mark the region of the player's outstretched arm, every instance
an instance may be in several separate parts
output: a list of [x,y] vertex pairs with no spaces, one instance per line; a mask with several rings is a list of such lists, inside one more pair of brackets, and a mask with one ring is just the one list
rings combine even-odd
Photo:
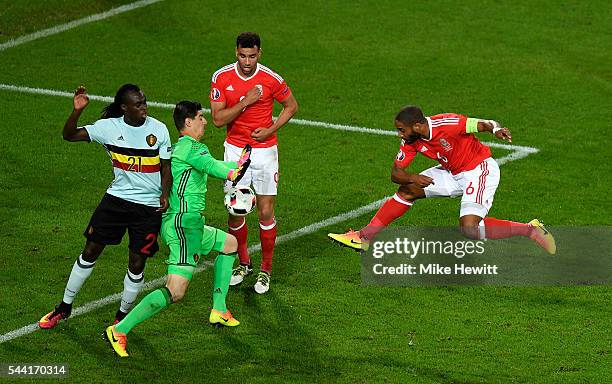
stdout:
[[509,129],[501,127],[500,123],[496,121],[492,120],[483,120],[479,119],[477,124],[477,128],[479,132],[490,132],[498,138],[502,140],[506,140],[511,143],[512,139]]
[[228,180],[234,182],[234,185],[243,177],[250,164],[251,147],[248,144],[243,150],[241,157],[237,162],[226,162],[215,159],[208,151],[194,151],[197,152],[186,161],[196,169],[204,172],[213,177],[224,180]]
[[63,139],[69,141],[90,141],[89,135],[86,129],[77,127],[78,120],[83,110],[87,107],[89,100],[85,87],[79,86],[76,90],[73,99],[73,110],[66,122],[63,129]]

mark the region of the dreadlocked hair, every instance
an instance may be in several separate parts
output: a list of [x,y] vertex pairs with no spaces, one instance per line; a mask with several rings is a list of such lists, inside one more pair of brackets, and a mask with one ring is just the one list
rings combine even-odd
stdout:
[[123,84],[119,89],[116,94],[112,103],[103,108],[101,115],[101,119],[110,118],[115,118],[123,116],[123,112],[121,108],[121,104],[125,104],[128,93],[139,93],[141,92],[140,88],[136,85],[132,84]]

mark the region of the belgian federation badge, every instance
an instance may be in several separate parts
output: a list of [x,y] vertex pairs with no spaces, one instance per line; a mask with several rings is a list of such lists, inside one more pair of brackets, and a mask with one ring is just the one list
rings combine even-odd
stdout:
[[146,141],[149,146],[152,147],[156,144],[157,140],[157,138],[155,135],[151,134],[150,134],[146,137]]

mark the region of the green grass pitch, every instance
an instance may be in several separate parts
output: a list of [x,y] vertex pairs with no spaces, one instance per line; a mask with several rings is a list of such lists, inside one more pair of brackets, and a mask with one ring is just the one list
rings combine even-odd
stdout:
[[[393,130],[393,115],[405,104],[421,105],[425,113],[454,112],[498,120],[513,131],[514,144],[539,148],[539,152],[501,166],[502,176],[491,215],[523,222],[538,216],[551,226],[607,226],[611,224],[609,113],[612,96],[612,15],[607,1],[552,1],[315,1],[224,2],[167,0],[0,51],[0,84],[70,91],[83,83],[92,94],[112,96],[120,84],[131,82],[141,85],[149,100],[172,104],[182,99],[199,99],[206,107],[211,73],[233,60],[234,40],[239,31],[254,30],[262,36],[262,63],[282,74],[300,103],[299,119]],[[210,269],[195,276],[186,299],[136,328],[129,336],[130,359],[117,360],[100,335],[117,311],[116,302],[68,320],[49,332],[40,330],[0,343],[0,363],[69,363],[71,382],[149,382],[178,380],[199,382],[494,383],[604,383],[612,378],[610,292],[609,286],[521,287],[362,287],[358,255],[330,243],[325,234],[366,225],[373,211],[278,244],[270,293],[258,297],[249,284],[230,291],[229,306],[242,324],[236,329],[214,329],[207,325],[212,277]],[[0,335],[34,323],[60,300],[69,271],[84,242],[81,232],[111,179],[111,167],[100,145],[63,142],[60,131],[72,105],[69,98],[0,90],[0,277]],[[395,192],[388,175],[398,147],[397,137],[341,131],[291,123],[279,133],[281,175],[276,213],[280,236],[361,207]],[[0,1],[0,43],[129,3],[125,1]],[[76,307],[121,291],[126,265],[126,245],[107,248],[75,302]],[[458,200],[421,201],[394,225],[456,226]],[[207,220],[212,226],[226,227],[220,182],[209,183]],[[204,139],[216,157],[221,158],[224,132],[209,125]],[[147,281],[164,276],[165,247],[146,267]],[[149,114],[165,122],[176,139],[170,109],[150,107]],[[105,103],[92,100],[80,122],[95,121]],[[413,169],[422,170],[433,163],[419,159]],[[508,150],[494,149],[496,158],[509,154]],[[250,243],[257,244],[257,231],[251,230]]]

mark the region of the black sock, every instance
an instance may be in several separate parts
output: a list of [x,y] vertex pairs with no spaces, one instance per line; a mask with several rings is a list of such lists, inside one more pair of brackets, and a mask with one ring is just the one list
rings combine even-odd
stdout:
[[61,301],[57,308],[62,312],[64,313],[71,314],[72,304],[68,304],[63,301]]
[[128,314],[123,312],[119,309],[116,314],[115,317],[115,319],[119,321],[123,320],[123,318]]

